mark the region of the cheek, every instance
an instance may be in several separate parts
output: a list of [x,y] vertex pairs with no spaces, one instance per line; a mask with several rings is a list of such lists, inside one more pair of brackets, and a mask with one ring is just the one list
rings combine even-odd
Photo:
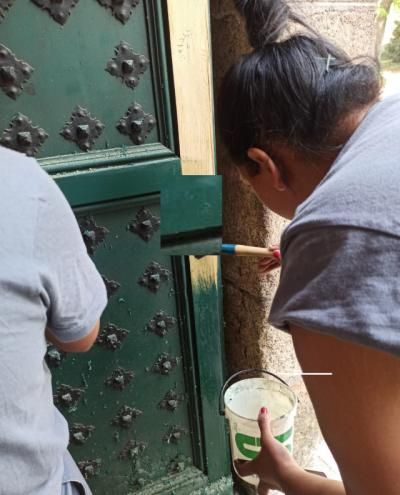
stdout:
[[287,217],[288,203],[288,198],[284,193],[276,191],[274,188],[262,187],[253,186],[253,191],[263,205],[273,212],[281,216]]
[[274,204],[276,199],[275,197],[274,190],[266,185],[255,182],[255,183],[252,184],[252,189],[255,195],[257,196],[261,203],[272,209],[271,207],[271,203]]
[[240,177],[246,186],[259,200],[266,207],[273,212],[285,218],[290,219],[293,217],[293,209],[289,191],[278,191],[267,181],[261,181],[257,176],[253,178],[246,178]]

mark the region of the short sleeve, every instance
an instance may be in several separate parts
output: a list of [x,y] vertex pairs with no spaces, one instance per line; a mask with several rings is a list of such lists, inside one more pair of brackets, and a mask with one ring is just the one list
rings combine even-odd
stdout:
[[307,229],[288,235],[282,244],[282,266],[280,282],[271,309],[269,320],[273,326],[285,330],[292,324],[384,350],[400,355],[400,239],[396,236],[387,235],[370,229],[339,227],[320,227]]
[[86,336],[100,317],[107,304],[107,297],[104,283],[94,264],[88,255],[75,217],[66,199],[54,181],[43,172],[35,237],[35,256],[38,268],[39,278],[39,291],[47,312],[48,325],[59,340],[63,342],[70,342],[78,340]]

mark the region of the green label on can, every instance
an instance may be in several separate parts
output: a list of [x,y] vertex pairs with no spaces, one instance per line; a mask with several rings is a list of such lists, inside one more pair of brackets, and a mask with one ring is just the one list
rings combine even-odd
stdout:
[[[254,459],[258,455],[258,451],[250,449],[249,447],[261,448],[261,437],[254,437],[242,434],[243,433],[237,433],[235,436],[235,443],[240,453],[245,457],[249,459]],[[291,437],[293,433],[293,426],[289,430],[275,437],[275,439],[282,443],[283,443]],[[292,450],[290,443],[285,445],[290,452]]]

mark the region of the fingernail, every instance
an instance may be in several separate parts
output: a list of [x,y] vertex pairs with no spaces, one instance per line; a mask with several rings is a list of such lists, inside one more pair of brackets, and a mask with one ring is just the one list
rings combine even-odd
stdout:
[[272,253],[275,258],[280,261],[281,259],[281,255],[280,250],[277,250]]
[[262,407],[260,411],[261,414],[266,414],[267,412],[267,408],[266,407]]

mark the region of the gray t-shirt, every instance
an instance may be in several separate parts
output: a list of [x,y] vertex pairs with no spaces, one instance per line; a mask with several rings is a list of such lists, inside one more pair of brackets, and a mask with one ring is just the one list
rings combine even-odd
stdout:
[[86,336],[102,313],[107,301],[103,282],[87,253],[75,218],[66,200],[55,183],[34,160],[4,148],[0,148],[0,392],[0,495],[60,495],[63,472],[63,458],[67,447],[69,434],[66,421],[53,404],[51,375],[44,360],[46,351],[45,328],[48,324],[59,340],[66,342],[77,340]]
[[400,95],[394,95],[375,104],[345,146],[322,181],[309,197],[297,209],[294,218],[285,230],[281,240],[282,259],[281,280],[271,310],[269,320],[273,326],[285,330],[292,324],[370,346],[400,355]]

